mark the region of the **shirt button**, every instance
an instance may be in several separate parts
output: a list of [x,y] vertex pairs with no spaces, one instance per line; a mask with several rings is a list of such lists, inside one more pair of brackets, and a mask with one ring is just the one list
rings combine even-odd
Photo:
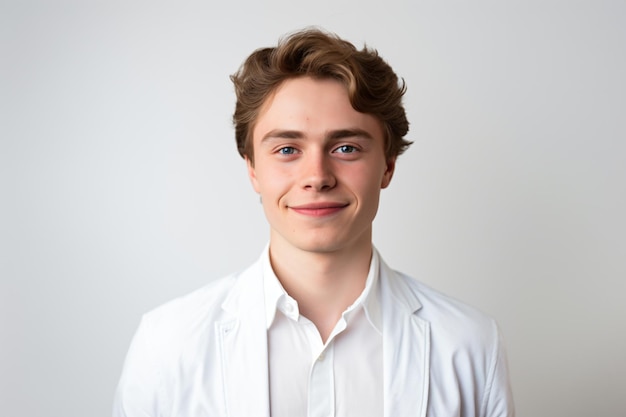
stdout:
[[288,303],[287,302],[284,306],[285,311],[288,313],[293,313],[294,309],[294,306],[292,304]]
[[321,362],[322,361],[325,359],[325,355],[326,354],[322,353],[318,356],[318,359],[317,360]]

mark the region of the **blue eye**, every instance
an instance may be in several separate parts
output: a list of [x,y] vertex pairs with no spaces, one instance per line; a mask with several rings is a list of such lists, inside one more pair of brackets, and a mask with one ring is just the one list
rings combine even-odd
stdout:
[[343,145],[339,147],[334,151],[341,153],[353,153],[357,151],[356,147],[349,145]]
[[278,151],[279,154],[286,155],[290,155],[296,153],[296,149],[292,147],[287,146],[287,147],[280,148]]

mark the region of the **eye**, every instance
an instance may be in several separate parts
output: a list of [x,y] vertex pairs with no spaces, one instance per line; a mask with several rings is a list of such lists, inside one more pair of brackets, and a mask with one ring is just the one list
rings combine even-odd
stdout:
[[353,146],[349,145],[343,145],[337,148],[336,148],[334,152],[343,153],[347,154],[348,153],[352,153],[357,152],[357,148]]
[[278,150],[278,153],[282,155],[291,155],[296,153],[296,149],[294,147],[286,146],[287,147],[283,147]]

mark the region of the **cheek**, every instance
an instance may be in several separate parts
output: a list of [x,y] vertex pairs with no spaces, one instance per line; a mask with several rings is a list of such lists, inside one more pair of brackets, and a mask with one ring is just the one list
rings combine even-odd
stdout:
[[263,172],[257,172],[257,182],[259,191],[262,195],[279,197],[286,192],[289,188],[287,177],[278,172],[261,171]]
[[346,178],[350,183],[354,191],[366,198],[370,198],[379,194],[381,190],[381,185],[383,180],[384,174],[383,170],[372,169],[370,165],[361,170],[350,172]]
[[357,183],[352,183],[352,191],[360,202],[361,209],[369,211],[371,209],[376,210],[378,204],[380,192],[380,188],[373,178],[371,181],[361,181]]

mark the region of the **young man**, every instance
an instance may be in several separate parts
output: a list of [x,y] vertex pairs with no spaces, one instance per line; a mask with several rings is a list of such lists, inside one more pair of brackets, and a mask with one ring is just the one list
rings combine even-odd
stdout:
[[358,416],[501,417],[514,415],[505,356],[494,320],[467,306],[442,295],[387,266],[372,245],[372,223],[378,207],[380,190],[390,185],[397,156],[411,144],[403,139],[409,128],[401,101],[405,88],[389,66],[372,49],[357,50],[352,44],[321,31],[305,30],[282,40],[277,47],[255,51],[232,78],[238,98],[234,118],[238,150],[245,159],[251,183],[261,199],[270,227],[270,242],[259,261],[243,272],[218,280],[187,296],[171,302],[145,315],[131,346],[118,389],[113,415],[117,417],[284,416]]

